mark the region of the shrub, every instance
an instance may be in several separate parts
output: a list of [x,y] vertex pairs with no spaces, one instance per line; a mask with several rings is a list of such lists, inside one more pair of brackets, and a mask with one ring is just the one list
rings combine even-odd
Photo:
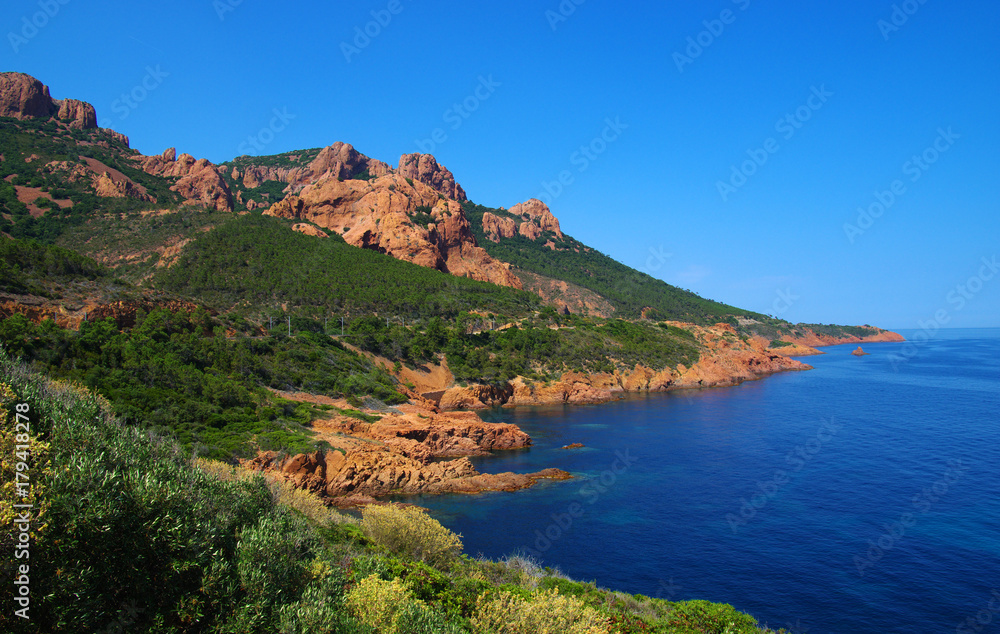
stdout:
[[405,631],[398,628],[400,619],[405,608],[415,603],[423,604],[412,597],[410,590],[401,579],[386,581],[373,573],[359,582],[345,596],[345,603],[352,614],[364,623],[388,634]]
[[558,632],[562,634],[605,634],[608,630],[608,619],[592,608],[586,607],[582,601],[573,597],[561,596],[556,589],[536,594],[527,600],[509,592],[502,591],[492,596],[488,593],[482,594],[477,602],[477,613],[471,620],[472,630],[477,634],[533,634],[537,632]]
[[481,558],[474,561],[474,567],[469,574],[475,578],[497,585],[510,584],[531,589],[535,589],[545,574],[539,563],[529,556],[516,554],[506,556],[497,561],[493,561]]
[[395,553],[407,556],[434,566],[449,566],[462,551],[461,536],[450,531],[417,507],[393,505],[380,506],[370,505],[364,508],[362,514],[362,527],[366,536],[374,542]]
[[678,632],[684,634],[699,634],[703,633],[716,634],[757,634],[762,631],[755,619],[749,615],[738,611],[729,604],[717,604],[701,600],[678,602],[666,622]]
[[[23,427],[19,429],[15,424],[26,419],[16,417],[15,407],[19,400],[10,385],[3,382],[0,386],[0,480],[0,525],[11,527],[14,520],[22,511],[14,508],[15,503],[30,505],[32,518],[30,534],[33,542],[46,527],[49,500],[44,483],[47,477],[51,477],[51,464],[48,444],[41,442],[34,430],[24,433]],[[22,462],[28,466],[31,485],[20,489],[16,478],[17,466]],[[14,549],[13,530],[10,539],[0,540],[9,553]],[[26,490],[27,496],[17,495]]]
[[240,473],[237,468],[221,461],[202,458],[194,458],[193,465],[216,479],[228,482],[239,479]]
[[279,613],[279,633],[284,634],[325,634],[329,633],[350,634],[373,634],[373,630],[368,626],[353,619],[343,611],[344,578],[339,569],[330,567],[326,562],[314,560],[311,572],[315,580],[302,594],[298,602],[283,606]]
[[353,518],[327,506],[319,495],[304,489],[296,488],[290,481],[276,477],[270,481],[270,486],[275,499],[278,504],[295,510],[301,513],[312,521],[322,526],[333,524],[356,523]]

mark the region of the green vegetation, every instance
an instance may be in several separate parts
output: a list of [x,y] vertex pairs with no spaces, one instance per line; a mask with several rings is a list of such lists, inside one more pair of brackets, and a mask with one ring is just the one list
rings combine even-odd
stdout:
[[844,326],[829,324],[808,324],[802,323],[795,326],[800,329],[805,328],[813,330],[816,334],[821,336],[842,337],[856,336],[857,337],[863,337],[884,331],[880,329],[869,326]]
[[[0,165],[0,197],[0,229],[18,238],[28,238],[51,244],[66,229],[78,225],[97,211],[105,213],[126,213],[141,210],[175,207],[181,199],[178,194],[169,190],[174,179],[152,176],[139,169],[129,158],[139,154],[100,130],[75,130],[55,122],[36,119],[18,120],[0,117],[0,153],[4,158]],[[96,197],[90,177],[72,177],[72,168],[87,159],[100,162],[93,164],[97,170],[117,170],[143,188],[156,199],[156,203],[126,198]],[[48,198],[72,204],[67,208],[40,199],[35,205],[45,209],[44,216],[33,218],[24,204],[17,201],[13,186],[37,188]]]
[[689,332],[678,328],[670,329],[622,320],[596,320],[572,315],[560,316],[550,307],[546,307],[534,318],[523,319],[509,328],[490,330],[493,320],[468,313],[461,314],[452,325],[436,318],[423,322],[423,329],[395,324],[387,325],[379,318],[358,318],[349,327],[350,341],[363,349],[393,360],[400,360],[415,366],[434,361],[439,351],[444,351],[451,371],[457,380],[482,383],[495,383],[509,380],[519,375],[542,381],[567,371],[612,372],[616,369],[631,369],[638,363],[657,368],[697,362],[700,347]]
[[829,324],[810,324],[804,323],[794,324],[772,317],[760,316],[755,319],[741,323],[734,317],[724,320],[734,326],[739,333],[744,336],[756,335],[772,341],[772,347],[781,347],[773,345],[774,341],[786,345],[792,345],[783,341],[784,337],[794,338],[807,336],[810,329],[817,335],[838,338],[845,338],[853,336],[864,337],[884,332],[885,330],[869,326],[844,326]]
[[162,270],[153,278],[156,287],[202,299],[212,307],[260,316],[272,307],[282,304],[290,305],[296,313],[310,316],[376,314],[407,318],[438,316],[452,318],[464,311],[485,310],[504,315],[523,315],[538,307],[539,299],[530,293],[453,276],[374,252],[347,245],[338,235],[322,240],[292,231],[288,222],[270,217],[251,214],[234,218],[189,243],[176,266]]
[[323,325],[296,321],[314,330],[296,329],[294,338],[284,335],[279,327],[269,338],[225,337],[225,329],[205,312],[181,313],[155,310],[146,315],[139,314],[135,327],[121,333],[112,320],[85,322],[78,332],[59,328],[49,319],[37,326],[19,314],[0,321],[0,340],[9,352],[22,356],[39,370],[59,378],[76,381],[104,395],[126,423],[146,426],[177,440],[190,451],[223,459],[252,455],[257,448],[299,452],[314,451],[317,445],[308,426],[317,416],[308,405],[279,400],[263,387],[328,395],[359,397],[371,395],[391,404],[406,401],[396,390],[394,379],[362,357],[315,330]]
[[56,241],[58,245],[94,258],[107,258],[115,263],[114,276],[138,284],[156,271],[161,259],[160,253],[165,245],[176,245],[233,218],[233,214],[184,206],[175,212],[157,215],[141,215],[137,213],[98,215],[91,216],[83,223],[66,229]]
[[[627,318],[638,318],[646,307],[654,309],[656,318],[679,320],[703,324],[717,322],[731,315],[757,315],[737,308],[702,298],[692,292],[679,289],[624,265],[568,236],[558,241],[553,233],[547,232],[534,241],[518,235],[495,242],[487,240],[482,228],[482,217],[485,212],[507,217],[514,217],[507,212],[467,202],[462,205],[479,245],[494,257],[540,275],[568,281],[595,292],[608,300],[616,309],[618,315]],[[550,239],[555,242],[555,250],[544,246]]]
[[92,260],[67,249],[39,244],[35,242],[7,239],[0,239],[0,290],[16,293],[28,293],[40,295],[49,295],[47,288],[53,283],[69,283],[79,279],[94,280],[106,275],[105,270]]
[[[246,203],[251,200],[256,201],[260,205],[268,207],[275,202],[282,200],[285,196],[284,191],[288,183],[273,180],[263,182],[255,188],[243,188],[238,184],[234,185],[237,191],[242,191],[244,202],[242,207],[246,207]],[[234,204],[238,207],[241,206],[234,200]]]
[[[116,631],[172,633],[293,633],[297,634],[403,632],[411,634],[534,632],[551,625],[567,632],[717,634],[770,632],[730,606],[697,601],[673,602],[597,589],[592,583],[574,582],[518,556],[494,562],[456,554],[433,565],[372,541],[373,534],[344,514],[324,508],[304,493],[255,474],[188,457],[175,443],[143,428],[119,423],[105,400],[77,386],[45,380],[0,351],[0,449],[11,456],[15,444],[30,444],[27,463],[36,521],[31,524],[30,621],[15,617],[11,608],[0,613],[0,630],[21,634]],[[31,425],[29,443],[15,437],[13,422],[18,404],[26,404]],[[460,540],[417,510],[406,511],[438,537],[456,546]],[[5,487],[0,514],[6,523],[24,498]],[[13,607],[13,583],[0,586],[0,602]],[[5,485],[13,480],[14,464],[5,460],[0,467]],[[12,580],[14,558],[2,559],[0,575]],[[12,553],[16,533],[5,532],[0,547]],[[405,523],[387,530],[405,530]]]
[[237,157],[230,161],[220,164],[241,170],[251,166],[282,168],[292,168],[305,166],[312,162],[324,148],[312,148],[310,149],[299,150],[273,155],[255,156],[245,155]]
[[778,348],[791,346],[794,345],[790,342],[779,340],[772,340],[769,345],[770,348]]
[[425,206],[417,206],[414,213],[412,213],[410,217],[414,224],[425,228],[434,221],[434,220],[431,214],[432,208]]

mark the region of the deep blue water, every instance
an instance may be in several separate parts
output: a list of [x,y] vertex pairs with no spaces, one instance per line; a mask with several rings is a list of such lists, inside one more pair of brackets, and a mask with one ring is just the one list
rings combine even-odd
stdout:
[[[516,423],[535,439],[533,447],[474,460],[484,472],[531,471],[554,466],[574,473],[573,481],[543,483],[519,493],[409,497],[463,536],[466,552],[494,558],[524,550],[576,579],[596,581],[599,586],[677,600],[697,598],[733,604],[773,627],[812,633],[952,632],[968,618],[979,619],[983,632],[999,631],[1000,598],[1000,329],[941,331],[936,339],[916,344],[866,344],[867,358],[850,356],[854,346],[827,347],[825,355],[802,359],[815,367],[813,371],[782,374],[736,387],[640,396],[597,406],[556,406],[487,412],[484,419]],[[559,449],[572,442],[585,443],[586,449]]]

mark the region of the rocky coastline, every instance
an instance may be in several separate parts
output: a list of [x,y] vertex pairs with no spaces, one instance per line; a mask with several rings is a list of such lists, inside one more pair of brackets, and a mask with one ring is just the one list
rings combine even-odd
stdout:
[[[487,491],[513,491],[529,487],[541,479],[570,479],[570,473],[553,468],[530,474],[480,474],[467,458],[531,446],[531,438],[513,424],[483,422],[474,411],[488,408],[568,403],[597,404],[621,398],[625,393],[732,386],[780,372],[808,370],[812,367],[788,356],[824,353],[800,341],[774,350],[761,338],[741,338],[731,325],[698,326],[684,323],[703,347],[702,357],[695,365],[656,369],[638,366],[630,370],[611,373],[565,373],[557,380],[539,384],[520,377],[501,385],[455,385],[445,362],[422,371],[403,368],[397,372],[401,381],[415,385],[416,390],[407,390],[411,402],[391,409],[388,413],[366,410],[366,414],[382,416],[375,424],[344,416],[314,422],[318,436],[335,447],[332,451],[288,456],[263,451],[245,465],[269,472],[319,494],[338,507],[362,505],[392,494],[443,493],[477,493]],[[865,338],[849,337],[841,341],[815,336],[805,339],[823,345],[904,340],[899,334],[886,331]],[[282,393],[285,398],[347,407],[346,402],[311,395]],[[376,362],[389,366],[388,361],[368,354]]]

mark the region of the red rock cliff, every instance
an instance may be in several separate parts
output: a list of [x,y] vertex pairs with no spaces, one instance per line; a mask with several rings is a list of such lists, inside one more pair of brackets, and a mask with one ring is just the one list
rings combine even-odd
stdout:
[[[326,177],[303,188],[300,192],[272,205],[265,213],[274,216],[308,221],[325,228],[338,231],[349,244],[379,251],[416,264],[457,275],[521,289],[521,282],[504,263],[495,260],[477,245],[468,222],[458,201],[441,198],[438,191],[418,180],[413,180],[412,186],[402,174],[387,174],[371,181],[355,180],[339,180],[329,171]],[[431,209],[429,217],[422,215],[418,207]]]

